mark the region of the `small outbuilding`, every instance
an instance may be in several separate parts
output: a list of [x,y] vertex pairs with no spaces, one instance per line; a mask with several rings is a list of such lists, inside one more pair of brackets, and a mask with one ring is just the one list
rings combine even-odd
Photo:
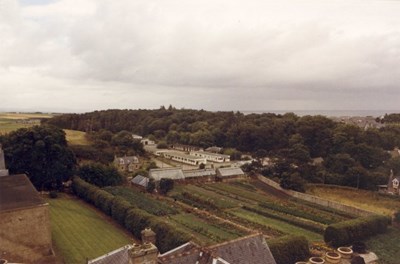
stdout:
[[241,168],[233,167],[229,167],[227,168],[218,168],[216,171],[216,180],[219,181],[228,181],[233,179],[244,178],[246,177],[245,173],[243,172]]
[[182,169],[180,168],[170,167],[172,168],[167,168],[151,169],[149,172],[149,178],[154,180],[155,182],[159,182],[162,178],[166,179],[177,180],[184,180],[185,177],[184,176]]
[[141,175],[138,175],[134,177],[131,181],[132,184],[146,189],[148,186],[148,184],[150,180],[149,178]]

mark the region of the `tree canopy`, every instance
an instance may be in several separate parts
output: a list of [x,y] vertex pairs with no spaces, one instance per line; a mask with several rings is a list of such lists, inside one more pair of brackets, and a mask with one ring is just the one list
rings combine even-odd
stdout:
[[67,181],[73,174],[76,162],[74,154],[67,145],[64,131],[58,128],[49,126],[35,126],[30,128],[23,128],[12,132],[2,138],[6,162],[11,174],[19,174],[24,173],[29,177],[31,181],[38,190],[50,190],[62,187],[62,182]]
[[89,183],[93,184],[100,187],[111,186],[119,185],[123,183],[123,177],[114,166],[107,166],[100,163],[92,163],[90,164],[81,165],[78,171],[78,176],[82,179]]
[[[249,154],[259,160],[255,167],[262,167],[262,158],[267,157],[273,161],[268,169],[264,167],[259,170],[270,177],[282,179],[284,171],[289,174],[284,177],[297,181],[299,177],[312,182],[322,182],[355,186],[373,186],[384,183],[390,169],[389,165],[391,158],[388,152],[400,146],[400,127],[394,123],[398,120],[398,115],[390,115],[385,117],[385,126],[379,129],[371,128],[366,130],[357,126],[344,124],[323,116],[298,116],[292,113],[288,113],[283,115],[270,113],[256,114],[245,114],[238,112],[211,112],[202,110],[180,109],[162,107],[155,110],[108,110],[82,114],[73,114],[61,115],[45,121],[63,128],[87,131],[93,134],[99,133],[99,140],[108,142],[116,147],[133,133],[171,144],[179,143],[199,146],[204,148],[214,146],[224,147],[224,153],[230,155],[232,160],[240,159],[242,153]],[[326,161],[314,164],[315,159]],[[356,175],[357,183],[353,182]],[[254,171],[254,165],[250,170]]]

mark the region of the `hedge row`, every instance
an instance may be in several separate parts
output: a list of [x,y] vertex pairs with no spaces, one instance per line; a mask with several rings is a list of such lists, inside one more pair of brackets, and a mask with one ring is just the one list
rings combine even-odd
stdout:
[[180,212],[176,209],[167,205],[164,201],[157,200],[146,194],[141,192],[133,192],[131,188],[119,186],[110,187],[112,186],[103,188],[103,190],[115,196],[119,196],[129,202],[136,207],[145,211],[153,215],[157,216],[174,215]]
[[267,243],[274,258],[277,264],[283,264],[294,263],[298,261],[302,261],[309,258],[310,254],[308,242],[305,237],[301,236],[293,236],[287,235],[289,236],[285,236],[273,239],[268,240]]
[[321,234],[323,234],[325,228],[322,224],[315,222],[316,223],[309,222],[296,218],[291,215],[287,215],[277,214],[273,212],[269,212],[265,210],[261,210],[254,208],[246,206],[243,206],[243,209],[267,217],[272,218],[283,221],[296,226]]
[[157,241],[156,244],[160,252],[165,252],[185,243],[191,239],[190,235],[178,230],[174,227],[166,223],[161,221],[156,217],[140,209],[133,206],[123,198],[114,196],[111,194],[99,188],[84,181],[78,177],[74,177],[72,186],[74,193],[79,197],[92,204],[111,217],[128,230],[138,239],[140,239],[142,230],[147,227],[151,227],[156,234]]
[[372,215],[374,216],[362,217],[355,219],[345,221],[330,225],[325,229],[324,238],[325,242],[330,244],[335,247],[341,246],[348,245],[356,241],[365,239],[369,237],[386,231],[387,227],[391,220],[389,217],[385,216],[377,215]]
[[272,210],[284,213],[303,218],[311,220],[315,222],[317,222],[328,225],[337,222],[337,221],[334,216],[330,216],[332,217],[328,218],[325,216],[317,215],[317,213],[314,209],[313,212],[306,212],[304,208],[301,210],[292,207],[287,205],[281,205],[271,202],[267,203],[266,202],[262,203],[259,203],[260,206],[265,208],[272,209]]

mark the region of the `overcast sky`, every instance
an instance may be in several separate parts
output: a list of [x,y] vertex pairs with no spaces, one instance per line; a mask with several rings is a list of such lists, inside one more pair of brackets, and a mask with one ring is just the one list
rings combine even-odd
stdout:
[[112,108],[157,108],[161,105],[210,110],[264,110],[361,109],[374,110],[379,109],[400,110],[400,1],[373,1],[359,0],[328,1],[204,0],[198,1],[186,0],[0,0],[0,109],[15,110],[87,111]]

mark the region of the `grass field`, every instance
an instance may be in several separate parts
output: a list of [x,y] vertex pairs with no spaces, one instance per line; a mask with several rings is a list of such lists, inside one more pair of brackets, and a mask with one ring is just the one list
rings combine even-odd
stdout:
[[306,192],[319,197],[338,202],[348,205],[371,211],[376,213],[381,214],[391,215],[394,210],[399,210],[400,206],[400,201],[384,197],[375,192],[362,190],[342,188],[329,187],[319,186],[313,186]]
[[8,133],[21,128],[27,128],[36,125],[40,125],[40,120],[38,119],[47,118],[51,118],[52,116],[51,114],[29,113],[0,113],[0,134],[8,134]]
[[30,119],[37,119],[48,118],[52,118],[53,116],[52,114],[36,113],[0,113],[0,119],[9,119],[13,120]]
[[81,131],[72,130],[64,129],[64,131],[66,134],[66,138],[67,140],[70,145],[88,145],[91,143],[87,140],[86,135],[86,133]]
[[56,199],[49,199],[50,207],[51,223],[53,242],[57,253],[62,255],[65,263],[86,263],[86,258],[91,259],[95,258],[132,242],[133,238],[129,236],[121,229],[113,224],[102,214],[78,199],[63,196]]

